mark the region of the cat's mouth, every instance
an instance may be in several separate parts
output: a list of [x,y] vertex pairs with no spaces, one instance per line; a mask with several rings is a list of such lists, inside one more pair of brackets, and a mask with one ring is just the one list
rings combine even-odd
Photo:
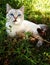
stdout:
[[16,18],[13,22],[17,22]]
[[15,18],[13,22],[16,24],[19,24],[21,20],[19,19],[21,18],[17,18],[16,20]]

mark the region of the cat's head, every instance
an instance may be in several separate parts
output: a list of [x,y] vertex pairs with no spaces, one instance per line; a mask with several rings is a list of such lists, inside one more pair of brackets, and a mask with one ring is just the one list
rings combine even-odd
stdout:
[[18,24],[22,23],[22,22],[24,19],[24,6],[23,6],[19,9],[14,9],[8,4],[6,4],[6,11],[7,15],[6,13],[6,18],[8,22],[12,22],[14,24]]

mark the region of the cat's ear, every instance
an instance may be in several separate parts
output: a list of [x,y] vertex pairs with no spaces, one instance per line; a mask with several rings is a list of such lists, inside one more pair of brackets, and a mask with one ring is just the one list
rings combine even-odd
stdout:
[[7,3],[6,6],[6,13],[10,12],[8,11],[12,9],[10,5]]
[[23,5],[20,9],[24,14],[24,7]]

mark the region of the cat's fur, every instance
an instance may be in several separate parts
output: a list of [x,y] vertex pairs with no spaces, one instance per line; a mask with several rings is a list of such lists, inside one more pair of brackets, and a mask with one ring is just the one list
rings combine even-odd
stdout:
[[9,36],[13,37],[16,36],[17,33],[22,32],[29,32],[33,33],[34,36],[34,34],[39,36],[39,39],[37,46],[40,47],[38,46],[42,45],[42,41],[40,39],[41,39],[37,29],[39,29],[37,28],[41,29],[41,25],[36,24],[26,20],[24,20],[24,6],[23,6],[19,9],[15,9],[11,8],[11,7],[8,3],[6,6],[7,10],[5,11],[7,12],[6,17],[7,18],[6,27],[7,29],[6,30]]

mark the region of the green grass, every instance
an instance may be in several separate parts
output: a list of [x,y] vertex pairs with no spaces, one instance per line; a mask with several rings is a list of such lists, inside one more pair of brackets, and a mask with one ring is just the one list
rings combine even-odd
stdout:
[[[30,0],[32,1],[28,0],[27,1],[25,0],[8,0],[10,1],[4,0],[0,0],[0,65],[50,65],[50,46],[49,45],[44,43],[42,47],[38,48],[36,46],[36,42],[34,42],[34,43],[29,40],[29,38],[30,34],[28,33],[24,34],[27,35],[28,38],[23,39],[19,38],[20,39],[16,38],[11,38],[7,36],[5,25],[6,21],[6,17],[5,19],[6,15],[6,11],[5,13],[6,9],[6,3],[8,3],[14,8],[20,8],[23,4],[25,6],[25,10],[24,15],[25,13],[25,19],[27,19],[33,22],[38,23],[43,23],[47,24],[50,29],[50,11],[49,13],[50,9],[49,5],[50,7],[49,3],[50,5],[50,0],[48,1],[49,0],[43,0],[43,1],[39,0]],[[50,40],[50,35],[48,31],[48,36],[46,38]],[[44,3],[45,4],[41,5],[43,2],[44,1]],[[42,9],[39,8],[40,6],[41,8]],[[43,11],[40,10],[44,9],[43,10]],[[39,3],[37,2],[39,1]]]

